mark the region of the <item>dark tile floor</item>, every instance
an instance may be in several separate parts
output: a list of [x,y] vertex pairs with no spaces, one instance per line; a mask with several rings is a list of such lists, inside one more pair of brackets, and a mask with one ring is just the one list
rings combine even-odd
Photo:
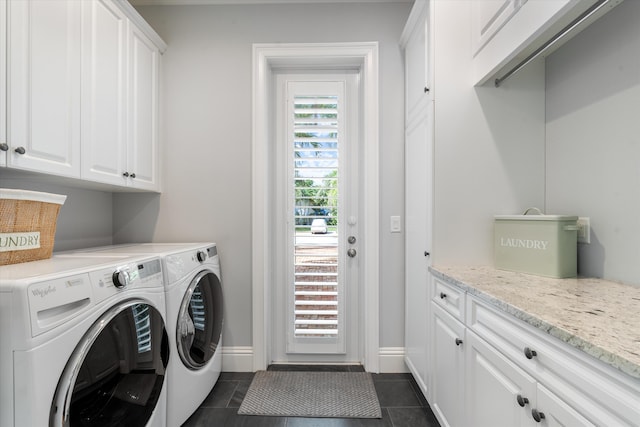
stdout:
[[[438,422],[415,382],[410,374],[373,374],[374,383],[382,411],[382,419],[309,418],[289,417],[245,416],[238,415],[237,411],[249,387],[254,373],[222,373],[215,387],[199,408],[182,427],[211,427],[216,426],[233,427],[237,426],[256,427],[439,427]],[[361,366],[329,366],[271,365],[268,370],[362,371]]]

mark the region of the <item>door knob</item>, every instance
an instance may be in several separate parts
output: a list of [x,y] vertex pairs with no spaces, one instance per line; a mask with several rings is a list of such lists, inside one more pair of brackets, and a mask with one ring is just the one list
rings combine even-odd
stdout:
[[348,249],[347,254],[348,256],[352,258],[356,256],[357,253],[355,249],[351,248],[352,249]]

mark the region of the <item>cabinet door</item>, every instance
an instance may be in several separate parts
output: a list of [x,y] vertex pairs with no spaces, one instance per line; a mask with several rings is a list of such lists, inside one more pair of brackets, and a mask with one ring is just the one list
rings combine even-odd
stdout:
[[80,12],[82,2],[55,0],[31,0],[27,1],[9,1],[8,6],[9,54],[8,95],[9,109],[7,166],[72,177],[80,177],[80,45],[81,41]]
[[537,396],[537,405],[531,409],[531,415],[534,420],[545,426],[552,427],[593,427],[594,425],[557,396],[543,386],[538,383]]
[[484,0],[482,1],[476,1],[472,2],[472,20],[473,54],[477,53],[493,36],[513,15],[516,12],[521,0]]
[[405,77],[406,107],[407,115],[410,121],[412,115],[419,110],[420,104],[427,102],[431,99],[430,66],[429,61],[430,56],[429,51],[429,2],[421,1],[414,4],[415,12],[413,9],[411,13],[416,15],[413,28],[411,28],[404,50],[405,56]]
[[83,64],[82,87],[82,178],[88,180],[118,185],[126,185],[128,181],[123,175],[126,169],[126,75],[127,19],[119,8],[115,6],[111,0],[95,0],[84,3],[83,18],[83,47],[82,58]]
[[6,71],[7,63],[7,49],[6,40],[7,32],[6,33],[7,23],[7,0],[0,0],[0,28],[6,29],[0,32],[0,167],[6,166],[7,152],[9,148],[7,140],[7,102],[6,81],[7,75]]
[[407,363],[424,393],[428,386],[428,336],[427,332],[429,304],[428,279],[429,281],[428,269],[430,258],[431,240],[432,164],[432,137],[431,139],[432,108],[428,108],[420,118],[407,128],[405,142],[405,231],[405,251],[406,255],[405,266],[405,342]]
[[159,66],[160,54],[158,49],[138,28],[132,27],[130,43],[130,80],[129,103],[130,115],[128,146],[128,162],[127,172],[131,181],[131,185],[137,188],[152,190],[159,190],[158,167],[158,94]]
[[434,337],[433,360],[434,365],[432,399],[432,407],[438,419],[443,427],[454,427],[463,425],[466,408],[464,397],[463,383],[465,372],[464,354],[465,344],[465,330],[464,326],[435,304],[431,302],[431,307],[433,311],[433,331]]
[[480,427],[511,426],[509,427],[530,426],[535,424],[531,417],[531,410],[536,404],[536,381],[470,330],[466,330],[466,343],[467,368],[465,382],[466,401],[465,412],[468,418],[465,424]]

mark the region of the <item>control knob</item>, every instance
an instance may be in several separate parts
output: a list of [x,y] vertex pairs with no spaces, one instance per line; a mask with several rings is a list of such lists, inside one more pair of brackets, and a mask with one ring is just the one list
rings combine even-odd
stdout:
[[116,270],[112,275],[112,280],[115,287],[119,288],[123,288],[131,283],[130,273],[126,268],[121,270]]
[[198,251],[196,256],[198,261],[200,262],[204,262],[206,260],[207,256],[205,252],[203,251]]

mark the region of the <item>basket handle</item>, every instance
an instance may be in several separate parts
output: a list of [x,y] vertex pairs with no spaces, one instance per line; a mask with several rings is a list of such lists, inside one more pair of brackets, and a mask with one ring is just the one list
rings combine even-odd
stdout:
[[540,209],[539,209],[536,207],[530,207],[524,211],[523,215],[527,215],[532,210],[537,212],[536,215],[543,215],[543,214]]

